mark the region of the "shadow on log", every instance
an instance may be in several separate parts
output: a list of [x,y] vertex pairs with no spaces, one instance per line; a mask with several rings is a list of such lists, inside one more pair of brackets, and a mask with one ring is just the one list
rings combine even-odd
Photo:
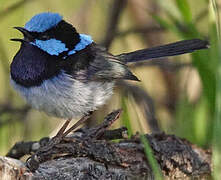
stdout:
[[[60,179],[64,180],[69,179],[130,179],[155,179],[144,151],[144,147],[141,142],[138,134],[129,139],[127,137],[127,130],[125,127],[114,130],[107,130],[115,120],[119,117],[121,110],[118,110],[111,113],[105,118],[104,122],[96,127],[88,129],[82,128],[76,131],[64,139],[58,144],[49,149],[44,149],[44,145],[49,141],[49,138],[44,138],[38,142],[19,142],[14,145],[7,155],[9,157],[0,157],[0,171],[1,177],[10,177],[10,179]],[[163,174],[166,178],[173,179],[177,178],[186,179],[198,178],[200,179],[209,177],[211,173],[211,156],[210,152],[201,149],[185,140],[172,135],[168,135],[164,133],[146,135],[155,157],[161,169]],[[26,164],[19,160],[16,160],[27,154],[33,154]],[[120,139],[119,143],[110,140]]]

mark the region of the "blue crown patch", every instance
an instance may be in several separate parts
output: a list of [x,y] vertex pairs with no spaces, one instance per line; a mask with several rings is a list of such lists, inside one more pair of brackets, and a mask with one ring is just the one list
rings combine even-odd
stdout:
[[40,13],[34,16],[26,23],[25,28],[27,30],[33,32],[43,32],[55,26],[62,20],[62,16],[57,13],[54,13],[46,12],[44,13]]

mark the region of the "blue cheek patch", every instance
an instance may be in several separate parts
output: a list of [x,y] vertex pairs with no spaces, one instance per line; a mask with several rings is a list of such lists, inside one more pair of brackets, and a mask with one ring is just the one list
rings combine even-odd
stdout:
[[68,51],[68,47],[67,49],[64,43],[63,43],[59,40],[53,39],[49,39],[51,40],[44,40],[46,41],[40,40],[35,40],[35,41],[30,44],[32,44],[36,46],[46,52],[51,55],[57,55],[57,56],[61,53],[65,51]]
[[[36,46],[46,52],[51,55],[55,55],[58,56],[59,54],[69,50],[62,41],[58,40],[54,39],[46,40],[36,40],[33,42],[30,43],[35,46]],[[82,50],[83,49],[87,46],[93,42],[92,37],[84,34],[80,34],[80,42],[76,45],[74,49],[69,51],[68,54],[68,56],[64,56],[63,59],[66,59],[69,55],[73,55],[74,54],[78,51]]]
[[74,49],[69,51],[68,54],[69,55],[75,54],[76,52],[81,50],[85,48],[87,46],[93,42],[92,38],[91,37],[91,36],[83,34],[80,34],[80,42],[76,45]]
[[54,13],[47,12],[43,13],[40,13],[34,16],[26,23],[25,28],[26,29],[29,31],[34,32],[43,32],[55,26],[62,20],[62,16],[57,13]]

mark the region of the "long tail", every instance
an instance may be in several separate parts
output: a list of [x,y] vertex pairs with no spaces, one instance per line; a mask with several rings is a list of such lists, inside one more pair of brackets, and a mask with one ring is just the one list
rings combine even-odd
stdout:
[[128,53],[126,53],[118,55],[119,58],[126,63],[133,62],[141,61],[150,59],[166,57],[171,56],[182,55],[180,54],[190,53],[196,50],[205,49],[207,49],[209,46],[208,42],[203,40],[197,39],[193,39],[189,40],[185,40],[173,43],[155,47],[146,49],[144,49]]

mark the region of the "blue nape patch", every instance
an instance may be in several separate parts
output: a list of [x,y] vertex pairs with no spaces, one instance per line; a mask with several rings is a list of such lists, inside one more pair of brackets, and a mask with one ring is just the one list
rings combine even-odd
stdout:
[[83,34],[80,34],[80,42],[76,45],[74,49],[69,51],[68,54],[69,55],[75,54],[76,52],[81,50],[85,48],[87,46],[93,42],[92,38],[91,37],[91,36]]
[[57,13],[54,13],[46,12],[44,13],[40,13],[34,16],[26,23],[25,28],[26,29],[29,31],[34,32],[43,32],[55,26],[62,20],[62,16]]
[[51,40],[45,40],[47,41],[41,40],[35,40],[35,41],[30,44],[32,44],[36,46],[46,52],[50,54],[51,55],[58,55],[63,52],[66,51],[68,51],[68,47],[67,49],[64,43],[63,43],[59,40],[53,39],[49,39]]

